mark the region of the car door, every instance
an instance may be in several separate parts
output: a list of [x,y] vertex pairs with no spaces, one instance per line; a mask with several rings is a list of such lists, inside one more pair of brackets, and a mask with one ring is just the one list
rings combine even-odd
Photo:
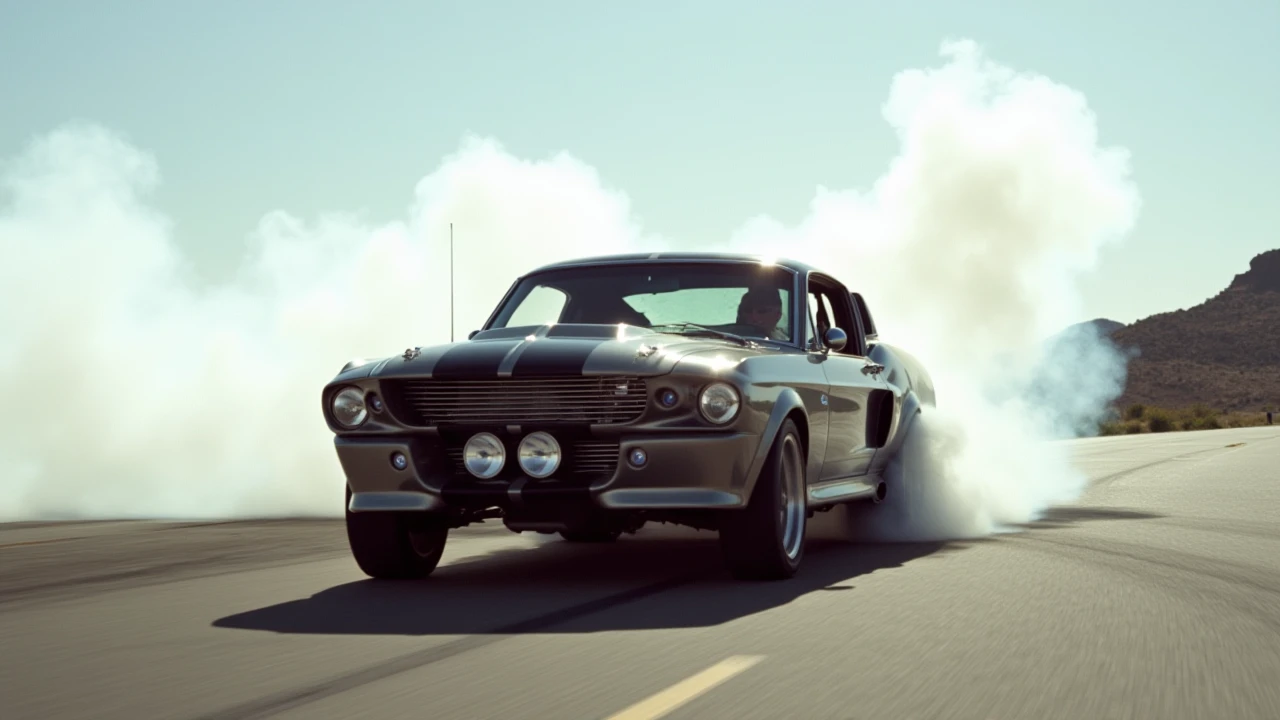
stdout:
[[866,356],[866,344],[847,292],[838,282],[815,273],[809,278],[808,299],[816,320],[818,340],[823,338],[827,329],[833,326],[845,332],[847,343],[840,349],[821,347],[822,365],[830,388],[828,414],[828,440],[820,482],[867,474],[877,450],[869,445],[867,432],[870,400],[873,391],[887,387],[873,364]]

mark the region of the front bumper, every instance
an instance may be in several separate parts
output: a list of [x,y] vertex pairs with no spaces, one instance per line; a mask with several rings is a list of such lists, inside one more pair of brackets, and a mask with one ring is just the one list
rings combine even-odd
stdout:
[[[542,480],[527,477],[510,457],[500,478],[482,481],[460,469],[458,456],[437,439],[414,435],[364,437],[342,436],[335,438],[335,449],[352,493],[349,508],[352,512],[416,510],[481,509],[494,506],[514,510],[584,504],[605,510],[714,509],[744,507],[748,496],[747,475],[760,439],[757,435],[742,433],[694,433],[675,434],[627,433],[605,442],[595,442],[589,472],[564,471]],[[638,468],[628,461],[633,449],[643,449],[647,460]],[[396,452],[409,459],[404,469],[397,469],[390,461]],[[610,457],[602,457],[600,447],[608,448]]]

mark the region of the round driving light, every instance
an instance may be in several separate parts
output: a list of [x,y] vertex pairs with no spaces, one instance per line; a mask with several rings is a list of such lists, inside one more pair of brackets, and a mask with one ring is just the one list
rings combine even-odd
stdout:
[[668,409],[672,408],[677,404],[679,397],[675,391],[671,389],[662,389],[658,395],[658,400],[661,406]]
[[554,473],[559,467],[562,455],[559,443],[548,433],[539,431],[526,436],[521,442],[518,448],[518,462],[525,473],[535,478],[545,478]]
[[494,435],[486,432],[477,434],[471,437],[464,446],[463,457],[464,467],[472,474],[481,479],[488,479],[497,475],[503,468],[505,461],[505,449],[501,441]]
[[635,448],[630,451],[628,458],[631,464],[638,468],[643,467],[647,462],[647,452],[641,448]]
[[367,397],[367,402],[370,409],[375,413],[381,413],[384,409],[384,401],[375,393],[370,393]]
[[365,404],[362,391],[355,387],[345,387],[335,395],[331,403],[331,411],[337,423],[347,428],[354,428],[364,423],[368,417],[368,411]]
[[391,456],[391,463],[394,468],[398,470],[405,470],[408,465],[408,459],[402,452],[394,452]]
[[709,421],[716,424],[723,424],[732,420],[736,415],[740,406],[740,399],[737,391],[730,385],[723,383],[716,383],[707,387],[702,393],[700,399],[700,409],[704,417]]

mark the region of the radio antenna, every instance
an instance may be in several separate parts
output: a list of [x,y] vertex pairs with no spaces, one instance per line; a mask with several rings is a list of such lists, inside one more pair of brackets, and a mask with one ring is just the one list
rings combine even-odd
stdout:
[[450,343],[454,342],[454,251],[453,228],[453,224],[451,221],[449,225],[450,235],[450,281],[449,285],[450,291]]

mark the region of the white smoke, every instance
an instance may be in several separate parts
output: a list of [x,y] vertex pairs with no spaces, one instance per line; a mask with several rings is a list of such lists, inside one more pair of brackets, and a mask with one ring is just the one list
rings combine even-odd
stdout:
[[907,349],[929,368],[937,387],[939,408],[926,410],[903,467],[890,468],[890,497],[879,508],[858,507],[836,514],[856,536],[892,539],[933,539],[980,536],[1035,519],[1048,506],[1078,498],[1087,480],[1071,463],[1065,446],[1045,440],[1092,431],[1110,401],[1123,390],[1125,358],[1088,326],[1047,341],[1079,315],[1080,299],[1075,282],[1095,264],[1100,247],[1123,237],[1135,223],[1141,200],[1129,177],[1128,152],[1099,146],[1095,119],[1081,94],[1041,76],[1016,73],[985,58],[974,42],[944,43],[950,62],[938,69],[906,71],[896,77],[883,113],[900,138],[902,151],[869,193],[819,191],[809,216],[795,229],[758,218],[733,243],[759,249],[779,248],[835,270],[866,297],[883,340]]
[[[613,251],[661,249],[667,244],[637,228],[625,196],[604,186],[591,168],[565,154],[539,163],[513,158],[492,141],[470,140],[418,185],[404,220],[371,227],[339,214],[308,223],[282,212],[272,213],[253,231],[245,267],[237,282],[213,291],[193,291],[165,218],[145,202],[159,180],[153,159],[103,129],[77,126],[58,130],[33,145],[5,174],[8,203],[0,215],[0,329],[0,384],[10,410],[0,422],[0,519],[164,516],[333,515],[341,511],[341,476],[319,408],[318,390],[350,356],[387,354],[448,338],[448,222],[457,226],[457,333],[477,328],[515,274],[548,260]],[[1040,352],[1043,340],[1076,316],[1076,276],[1092,267],[1099,247],[1124,235],[1139,209],[1123,152],[1099,149],[1094,121],[1081,95],[1041,77],[1021,75],[992,63],[972,43],[948,43],[942,67],[896,76],[884,112],[903,143],[900,155],[868,193],[819,191],[808,218],[791,229],[765,218],[750,221],[727,245],[815,261],[865,292],[885,339],[904,346],[931,367],[941,406],[925,419],[910,475],[929,484],[911,518],[896,517],[893,501],[874,512],[878,537],[974,536],[1033,517],[1049,503],[1072,499],[1084,482],[1058,446],[1041,440],[1086,422],[1118,391],[1124,364],[1101,343],[1084,344],[1061,362]]]
[[491,141],[471,140],[418,185],[406,220],[373,227],[336,214],[308,224],[281,211],[266,216],[250,236],[250,250],[238,282],[212,291],[193,291],[166,219],[145,202],[159,180],[154,160],[101,128],[74,126],[45,136],[5,171],[7,203],[0,216],[0,323],[5,341],[0,357],[0,387],[10,409],[0,421],[0,519],[332,515],[342,507],[342,477],[319,406],[319,390],[352,355],[378,356],[449,339],[449,222],[466,229],[455,245],[458,336],[480,325],[516,274],[542,262],[628,246],[661,247],[632,227],[626,197],[604,188],[593,170],[565,154],[540,163],[517,160]]

